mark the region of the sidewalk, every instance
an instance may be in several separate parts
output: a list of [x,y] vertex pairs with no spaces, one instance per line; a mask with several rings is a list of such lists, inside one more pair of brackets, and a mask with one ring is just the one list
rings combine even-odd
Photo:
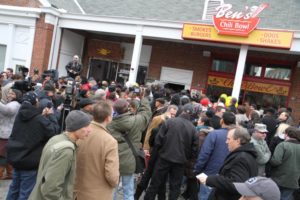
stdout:
[[[0,180],[0,200],[5,200],[8,190],[11,180]],[[118,199],[120,200],[124,199],[122,197],[122,191],[121,191],[119,192],[118,193]],[[183,200],[183,199],[180,195],[179,200]],[[145,194],[143,194],[140,199],[143,199],[144,195]]]

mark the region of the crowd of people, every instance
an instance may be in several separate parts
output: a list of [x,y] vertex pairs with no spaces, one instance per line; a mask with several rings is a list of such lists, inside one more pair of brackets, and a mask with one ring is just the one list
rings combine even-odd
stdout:
[[[82,67],[78,62],[78,56],[66,68],[69,76],[55,79],[52,72],[30,78],[30,84],[23,75],[14,74],[10,68],[1,73],[0,132],[0,179],[12,179],[6,199],[11,200],[75,199],[80,200],[117,199],[121,190],[124,200],[137,200],[143,197],[145,200],[166,199],[174,200],[180,198],[195,200],[220,199],[233,200],[238,199],[289,200],[299,197],[300,159],[300,130],[292,116],[291,109],[282,107],[276,110],[272,105],[258,109],[256,105],[245,102],[239,105],[237,99],[223,94],[215,101],[204,95],[191,95],[188,90],[176,92],[159,84],[141,86],[135,83],[121,85],[113,81],[97,80],[79,76]],[[138,170],[140,156],[145,158],[145,165],[142,171]]]

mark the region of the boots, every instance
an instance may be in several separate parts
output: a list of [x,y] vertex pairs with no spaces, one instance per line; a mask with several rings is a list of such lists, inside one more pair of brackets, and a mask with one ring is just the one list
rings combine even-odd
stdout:
[[13,175],[13,167],[11,165],[7,164],[6,167],[6,178],[4,179],[12,179]]

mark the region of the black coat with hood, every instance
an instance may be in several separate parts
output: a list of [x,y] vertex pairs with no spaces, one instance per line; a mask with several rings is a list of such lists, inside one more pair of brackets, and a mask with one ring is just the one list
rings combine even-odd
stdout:
[[12,165],[15,169],[22,170],[37,170],[39,163],[42,151],[44,146],[51,137],[59,133],[60,129],[56,118],[52,113],[46,117],[41,114],[43,110],[34,106],[27,102],[23,102],[15,119],[13,127],[12,133],[8,141],[7,148],[7,157],[8,163]]
[[214,187],[214,188],[209,198],[211,200],[238,200],[240,197],[240,195],[234,187],[233,182],[244,182],[249,178],[257,176],[258,172],[258,168],[256,160],[257,155],[254,147],[252,143],[248,143],[241,146],[236,149],[229,154],[226,158],[222,167],[219,172],[219,175],[209,176],[206,181],[207,186]]

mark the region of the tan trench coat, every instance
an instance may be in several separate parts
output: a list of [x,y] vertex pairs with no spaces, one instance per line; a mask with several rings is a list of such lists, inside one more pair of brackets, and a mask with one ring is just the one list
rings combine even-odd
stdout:
[[74,190],[74,198],[78,200],[107,200],[112,199],[113,195],[113,189],[117,186],[119,179],[119,168],[118,145],[116,140],[108,133],[107,129],[100,124],[92,120],[91,127],[92,131],[90,136],[85,139],[78,142],[77,161],[76,178]]

